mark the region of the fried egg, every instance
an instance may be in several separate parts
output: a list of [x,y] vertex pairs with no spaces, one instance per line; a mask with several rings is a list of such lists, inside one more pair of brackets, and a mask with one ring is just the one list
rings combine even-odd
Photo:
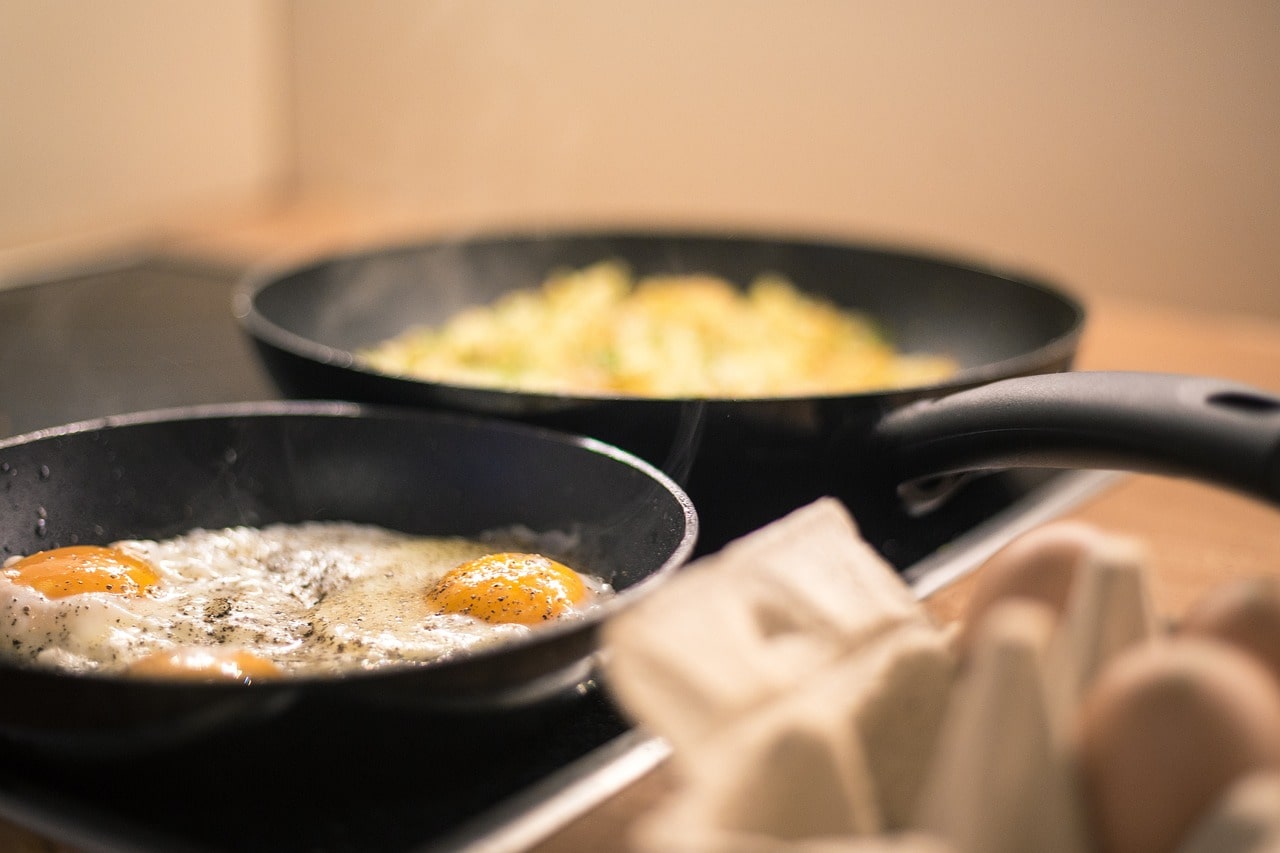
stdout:
[[110,672],[142,677],[255,680],[301,675],[322,675],[408,663],[424,663],[526,635],[542,623],[581,617],[614,592],[606,582],[541,555],[499,551],[484,542],[458,537],[421,537],[342,521],[194,530],[167,540],[123,540],[108,546],[73,546],[9,559],[0,570],[0,657],[78,672]]

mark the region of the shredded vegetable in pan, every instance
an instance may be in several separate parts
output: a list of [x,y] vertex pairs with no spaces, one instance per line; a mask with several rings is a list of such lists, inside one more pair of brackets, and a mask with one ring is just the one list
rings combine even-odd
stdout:
[[551,274],[540,289],[512,291],[490,305],[468,308],[438,328],[417,327],[359,353],[369,366],[386,373],[445,383],[551,393],[711,398],[769,397],[838,394],[922,385],[940,381],[955,372],[958,366],[944,355],[899,353],[871,319],[804,294],[780,275],[760,275],[744,290],[708,274],[650,276],[636,280],[622,262],[606,261],[588,267]]

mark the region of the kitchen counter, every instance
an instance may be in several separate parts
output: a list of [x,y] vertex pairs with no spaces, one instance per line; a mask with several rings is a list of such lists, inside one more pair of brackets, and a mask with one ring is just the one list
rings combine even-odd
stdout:
[[[1070,511],[1067,515],[1146,540],[1156,572],[1155,602],[1164,616],[1175,617],[1199,592],[1229,577],[1280,571],[1280,518],[1272,507],[1196,483],[1139,475],[1124,477],[1098,495]],[[1280,394],[1280,320],[1211,314],[1169,306],[1096,299],[1089,301],[1090,317],[1077,366],[1081,369],[1128,369],[1211,375],[1240,381]],[[629,822],[672,788],[670,770],[663,763],[592,810],[562,826],[536,845],[537,853],[621,848]],[[962,613],[974,578],[970,576],[931,596],[927,605],[938,618],[949,621]],[[20,851],[66,850],[31,831],[0,821],[0,849]],[[202,261],[225,250],[231,263],[243,263],[244,255],[263,252],[261,230],[253,240],[239,239],[235,244],[202,242],[198,247]],[[166,330],[164,334],[187,334],[182,330]]]

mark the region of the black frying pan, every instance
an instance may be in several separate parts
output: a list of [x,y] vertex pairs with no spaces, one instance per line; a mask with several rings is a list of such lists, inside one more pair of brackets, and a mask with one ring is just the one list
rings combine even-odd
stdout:
[[[893,541],[914,515],[939,503],[938,483],[903,491],[912,498],[905,506],[890,497],[893,485],[948,472],[1009,465],[1132,468],[1204,476],[1274,498],[1274,478],[1260,483],[1277,443],[1276,400],[1255,391],[1205,380],[1135,374],[1046,375],[1070,369],[1085,319],[1081,304],[1049,284],[952,260],[851,244],[741,235],[670,233],[555,233],[437,241],[329,258],[296,268],[263,272],[248,279],[236,293],[236,311],[274,379],[287,395],[398,403],[497,415],[597,436],[649,459],[684,484],[700,513],[700,551],[711,550],[821,495],[836,495],[849,505],[871,542]],[[578,267],[608,258],[627,260],[636,273],[711,272],[743,285],[763,270],[784,274],[804,290],[868,313],[881,322],[900,349],[949,353],[963,368],[950,382],[906,391],[767,399],[692,400],[516,393],[391,377],[363,368],[352,352],[398,333],[411,323],[441,323],[464,306],[489,302],[507,290],[537,286],[556,267]]]
[[69,675],[0,663],[0,736],[82,745],[97,741],[136,748],[146,739],[165,742],[281,711],[297,704],[459,712],[528,706],[585,677],[600,621],[688,559],[698,527],[689,499],[669,479],[642,461],[598,442],[519,425],[446,414],[328,402],[279,402],[227,405],[112,418],[0,441],[0,558],[70,544],[106,543],[123,538],[165,538],[191,529],[328,519],[372,523],[411,533],[473,536],[520,526],[540,534],[566,534],[576,540],[573,553],[560,555],[608,579],[620,593],[584,620],[553,625],[522,642],[422,666],[329,678],[286,679],[244,687]]

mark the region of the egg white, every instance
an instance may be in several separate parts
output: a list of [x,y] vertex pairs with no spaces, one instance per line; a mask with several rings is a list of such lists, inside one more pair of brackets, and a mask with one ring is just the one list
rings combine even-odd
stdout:
[[[121,672],[139,658],[184,646],[218,645],[244,648],[277,664],[286,673],[317,675],[433,660],[527,634],[533,628],[516,624],[493,624],[465,615],[435,613],[425,593],[449,568],[496,550],[490,544],[456,537],[416,537],[375,526],[340,522],[311,522],[213,530],[200,529],[166,540],[123,540],[113,546],[153,565],[161,579],[143,595],[127,596],[89,592],[55,600],[0,575],[0,656],[77,671]],[[613,592],[602,580],[583,574],[590,596],[562,618],[576,618]]]

